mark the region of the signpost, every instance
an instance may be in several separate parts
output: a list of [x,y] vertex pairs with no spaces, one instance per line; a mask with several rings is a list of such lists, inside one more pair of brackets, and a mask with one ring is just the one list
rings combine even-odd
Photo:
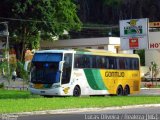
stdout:
[[137,49],[148,49],[148,30],[149,32],[148,27],[148,19],[146,18],[142,18],[144,19],[138,19],[124,20],[120,20],[120,34],[121,44],[121,48],[122,50]]

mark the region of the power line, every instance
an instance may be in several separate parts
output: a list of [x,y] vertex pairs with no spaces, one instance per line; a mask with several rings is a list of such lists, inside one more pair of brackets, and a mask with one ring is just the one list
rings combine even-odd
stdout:
[[88,29],[106,29],[115,28],[119,28],[119,25],[115,25],[113,26],[92,26],[94,27],[90,26],[84,26],[81,28]]
[[0,17],[0,19],[10,20],[14,21],[18,21],[29,22],[44,22],[42,23],[47,22],[45,23],[49,22],[48,23],[50,22],[46,21],[35,20],[23,19],[11,18]]
[[[28,22],[32,22],[45,23],[53,23],[55,22],[51,22],[43,20],[36,20],[26,19],[12,18],[0,17],[0,19],[8,20],[13,21],[17,21]],[[62,24],[68,24],[70,23],[60,22]],[[75,24],[76,24],[76,23],[75,22]]]
[[[12,18],[0,17],[0,19],[8,20],[13,21],[18,21],[27,22],[31,22],[44,23],[52,23],[54,22],[50,22],[43,20],[45,21],[41,20],[36,20],[26,19]],[[105,26],[99,25],[100,26],[95,25],[97,26],[83,26],[80,28],[85,29],[112,29],[119,28],[119,25],[112,25],[108,26],[104,25]],[[63,24],[67,24],[69,23],[60,22]]]

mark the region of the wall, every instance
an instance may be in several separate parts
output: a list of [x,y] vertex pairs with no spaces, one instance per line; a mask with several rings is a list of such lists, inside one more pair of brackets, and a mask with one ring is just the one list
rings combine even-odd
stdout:
[[104,49],[109,51],[116,52],[116,50],[115,46],[120,46],[120,38],[118,37],[103,37],[99,38],[87,38],[79,39],[63,40],[59,40],[52,42],[46,41],[42,41],[41,44],[41,49],[63,49],[68,48],[72,49],[81,48],[85,48],[100,49]]

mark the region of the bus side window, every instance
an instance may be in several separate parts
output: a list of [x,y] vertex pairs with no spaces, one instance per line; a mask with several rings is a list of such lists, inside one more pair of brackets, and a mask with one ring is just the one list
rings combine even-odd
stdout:
[[92,68],[97,68],[96,57],[97,56],[92,56]]
[[96,68],[101,68],[102,65],[101,58],[102,57],[98,56],[96,58],[96,62],[97,64]]
[[79,56],[78,59],[78,68],[84,68],[84,64],[82,63],[84,63],[84,59],[83,55],[77,55]]
[[92,56],[90,54],[88,60],[89,58],[89,68],[92,68],[93,61],[92,60]]
[[130,69],[133,70],[133,67],[132,60],[133,62],[132,58],[129,58],[130,64]]
[[86,55],[75,55],[75,59],[74,66],[76,68],[91,68],[91,57]]
[[109,69],[116,69],[116,58],[112,57],[109,57]]
[[79,60],[78,55],[75,55],[74,68],[79,68]]
[[90,61],[89,56],[85,55],[84,54],[83,61],[84,68],[90,68]]
[[130,59],[129,58],[125,58],[125,68],[127,69],[131,69],[130,66]]
[[138,60],[139,59],[133,59],[133,62],[134,70],[138,70],[139,69]]
[[108,69],[109,67],[109,62],[108,57],[105,57],[105,69]]
[[105,62],[106,64],[105,57],[103,55],[101,58],[101,68],[103,69],[107,68],[104,66],[106,65]]
[[121,69],[125,69],[125,63],[124,58],[119,58],[119,68]]
[[117,69],[120,69],[119,60],[119,58],[116,58]]
[[81,62],[80,67],[81,68],[85,68],[85,56],[83,55],[81,55],[80,60],[80,64]]

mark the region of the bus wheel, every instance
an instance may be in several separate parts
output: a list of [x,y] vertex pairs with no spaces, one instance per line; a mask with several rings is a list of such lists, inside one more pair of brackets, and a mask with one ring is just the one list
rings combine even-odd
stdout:
[[122,96],[123,94],[123,90],[122,86],[118,86],[117,91],[116,92],[117,96]]
[[73,91],[73,96],[78,97],[81,95],[81,91],[79,86],[75,86],[74,90]]
[[43,95],[43,97],[48,98],[53,98],[53,96],[49,95]]
[[126,85],[124,89],[124,95],[126,95],[126,96],[130,94],[130,89],[128,85]]

